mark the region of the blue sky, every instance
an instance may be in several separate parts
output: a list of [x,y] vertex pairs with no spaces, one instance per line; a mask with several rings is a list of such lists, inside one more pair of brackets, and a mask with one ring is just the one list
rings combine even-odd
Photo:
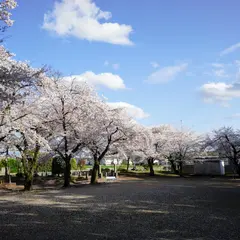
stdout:
[[84,79],[95,85],[99,92],[108,98],[108,101],[121,106],[127,106],[132,114],[138,117],[138,121],[146,125],[171,124],[179,127],[181,119],[183,124],[199,132],[203,132],[225,125],[240,127],[240,112],[239,107],[240,83],[240,34],[238,24],[240,20],[239,10],[240,6],[239,0],[226,1],[210,0],[197,1],[185,0],[181,1],[177,0],[92,0],[43,0],[19,0],[17,8],[12,12],[15,23],[8,31],[9,38],[5,42],[5,46],[16,54],[17,59],[30,61],[33,66],[49,65],[63,73],[64,77],[74,75],[79,82]]

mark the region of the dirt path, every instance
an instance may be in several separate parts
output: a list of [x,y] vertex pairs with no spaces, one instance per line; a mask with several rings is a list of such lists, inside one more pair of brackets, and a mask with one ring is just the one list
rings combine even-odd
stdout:
[[94,186],[84,185],[64,190],[35,191],[31,193],[0,193],[0,239],[7,239],[113,239],[199,239],[228,239],[235,240],[239,239],[240,209],[240,188],[238,182],[223,182],[215,180],[183,179],[160,179],[138,180],[133,179],[129,181],[125,181]]

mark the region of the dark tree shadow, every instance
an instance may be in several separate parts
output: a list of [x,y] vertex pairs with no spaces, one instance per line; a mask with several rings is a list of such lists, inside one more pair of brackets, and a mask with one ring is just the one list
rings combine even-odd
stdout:
[[218,188],[216,183],[207,185],[207,181],[190,181],[185,179],[163,180],[152,180],[146,181],[134,181],[118,183],[100,184],[96,186],[73,187],[69,189],[51,190],[38,190],[31,193],[0,192],[0,239],[104,239],[169,239],[173,240],[190,239],[198,240],[203,239],[239,239],[240,207],[239,203],[240,197],[239,188],[236,186],[232,188]]

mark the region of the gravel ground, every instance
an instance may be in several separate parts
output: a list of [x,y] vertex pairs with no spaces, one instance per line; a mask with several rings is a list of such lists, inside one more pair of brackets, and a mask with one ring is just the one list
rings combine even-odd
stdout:
[[203,239],[231,240],[240,239],[240,181],[229,181],[213,179],[197,179],[164,178],[156,179],[129,181],[117,183],[102,184],[95,186],[88,185],[61,190],[36,191],[32,193],[20,193],[0,192],[0,239],[37,239],[127,239],[165,239],[190,239],[198,240]]

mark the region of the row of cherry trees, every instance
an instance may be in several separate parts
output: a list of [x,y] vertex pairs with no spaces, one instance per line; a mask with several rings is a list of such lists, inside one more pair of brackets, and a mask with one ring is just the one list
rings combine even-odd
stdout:
[[0,146],[3,152],[18,152],[21,156],[25,178],[25,189],[29,190],[32,188],[33,176],[40,153],[51,152],[58,154],[65,162],[64,184],[66,188],[70,183],[70,160],[82,151],[88,151],[94,159],[94,163],[91,183],[96,183],[99,165],[105,156],[114,152],[134,161],[142,161],[147,160],[150,167],[150,174],[154,176],[153,165],[154,159],[163,157],[169,159],[173,167],[177,171],[176,163],[182,167],[182,162],[197,153],[199,136],[185,129],[180,131],[168,126],[163,126],[151,128],[142,126],[129,117],[124,109],[112,108],[100,97],[94,89],[86,83],[81,83],[61,77],[57,74],[52,74],[44,68],[34,69],[26,63],[14,60],[11,54],[1,47],[0,65],[1,79],[0,85],[1,93],[0,134]]
[[[70,160],[83,151],[87,151],[91,154],[94,161],[91,183],[96,183],[99,166],[106,155],[117,153],[123,158],[136,162],[147,161],[150,169],[150,175],[154,175],[153,163],[155,159],[168,159],[175,173],[182,173],[183,164],[194,157],[203,153],[207,147],[216,152],[223,155],[232,161],[239,175],[240,135],[238,131],[228,128],[221,129],[204,138],[185,128],[177,129],[167,125],[152,127],[142,126],[129,117],[124,109],[110,107],[103,98],[98,95],[94,88],[83,82],[77,82],[73,79],[67,80],[56,73],[52,74],[45,68],[34,69],[26,62],[16,61],[13,54],[9,53],[4,47],[0,45],[0,149],[2,156],[17,153],[21,156],[24,172],[26,190],[32,190],[33,177],[39,158],[40,153],[50,153],[59,155],[65,162],[64,183],[65,188],[70,185],[70,173],[71,167]],[[0,22],[4,23],[1,29],[4,33],[7,26],[12,26],[9,10],[16,8],[16,1],[12,0],[0,1]]]

